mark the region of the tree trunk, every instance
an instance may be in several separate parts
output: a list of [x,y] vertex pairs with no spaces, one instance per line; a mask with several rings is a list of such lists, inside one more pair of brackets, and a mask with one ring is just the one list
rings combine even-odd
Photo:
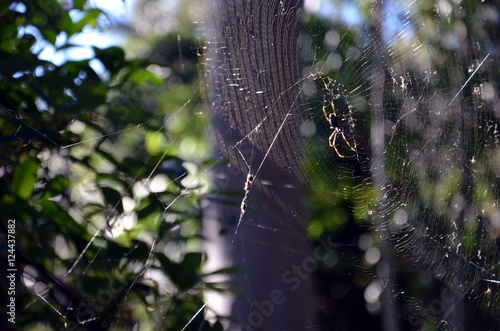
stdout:
[[[224,326],[232,330],[240,328],[251,330],[305,329],[314,325],[314,315],[312,275],[317,265],[309,255],[304,225],[303,188],[300,181],[301,141],[299,126],[300,87],[297,83],[301,74],[298,56],[298,23],[301,1],[273,1],[213,0],[207,2],[205,69],[208,91],[208,103],[213,114],[212,143],[214,160],[228,160],[213,170],[214,193],[209,198],[204,210],[203,225],[208,257],[207,272],[228,266],[240,268],[241,272],[230,277],[242,295],[238,298],[213,294],[207,297],[207,306],[218,314],[235,316],[239,321]],[[246,184],[247,176],[254,176],[253,185]]]

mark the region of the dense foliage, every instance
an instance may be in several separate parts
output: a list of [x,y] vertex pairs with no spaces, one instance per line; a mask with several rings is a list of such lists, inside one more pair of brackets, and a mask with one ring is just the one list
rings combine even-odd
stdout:
[[[93,48],[94,55],[88,59],[74,60],[65,53],[77,49],[71,38],[86,29],[97,28],[103,17],[101,10],[88,8],[85,0],[76,0],[71,3],[51,1],[5,1],[0,4],[0,173],[1,221],[2,233],[7,233],[7,220],[15,220],[16,308],[16,329],[107,329],[181,329],[202,306],[201,289],[209,285],[202,282],[201,266],[204,259],[200,250],[199,223],[199,194],[196,187],[199,158],[185,159],[201,148],[200,134],[192,129],[203,124],[193,113],[199,107],[196,70],[179,72],[178,54],[160,52],[165,49],[180,49],[179,45],[169,46],[177,37],[157,41],[150,57],[130,59],[120,47]],[[192,42],[187,41],[183,66],[196,68],[197,59]],[[174,121],[165,120],[165,116],[182,108],[184,113]],[[189,327],[204,330],[202,313]],[[2,272],[7,269],[7,252],[2,250]],[[2,282],[1,293],[7,293],[6,283]],[[53,56],[41,55],[51,49]]]

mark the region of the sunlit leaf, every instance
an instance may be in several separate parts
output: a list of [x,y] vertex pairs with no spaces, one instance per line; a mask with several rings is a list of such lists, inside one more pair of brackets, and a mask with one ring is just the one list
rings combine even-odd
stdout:
[[163,84],[164,82],[162,79],[155,74],[147,70],[143,69],[141,70],[135,70],[129,77],[130,81],[135,83],[141,87],[143,87],[148,83],[159,85]]
[[75,23],[72,28],[75,34],[76,33],[82,31],[82,30],[85,26],[96,27],[97,27],[98,22],[97,21],[98,17],[102,14],[102,11],[97,9],[93,9],[85,12],[82,18],[76,22]]
[[15,169],[13,178],[12,187],[13,192],[23,199],[28,199],[34,191],[37,178],[38,162],[33,158],[27,158]]

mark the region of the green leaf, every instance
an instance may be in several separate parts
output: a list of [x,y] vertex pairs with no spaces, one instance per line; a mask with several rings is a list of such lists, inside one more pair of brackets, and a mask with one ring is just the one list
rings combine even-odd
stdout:
[[81,32],[84,27],[86,26],[97,27],[97,18],[101,15],[102,11],[97,9],[93,9],[85,12],[85,14],[79,21],[75,22],[74,26],[71,28],[76,32]]
[[202,254],[197,252],[191,252],[186,254],[182,262],[181,263],[182,266],[188,270],[192,270],[197,271],[200,269],[202,261]]
[[130,75],[129,79],[140,87],[144,87],[147,83],[150,83],[156,85],[161,85],[164,83],[163,79],[162,79],[155,74],[145,69],[140,69],[142,70],[136,70]]
[[78,243],[80,245],[90,239],[85,229],[71,217],[72,216],[57,203],[53,201],[43,199],[35,202],[35,205],[40,206],[44,215],[48,215],[50,219],[62,232],[67,234],[71,238],[82,242]]
[[159,212],[161,214],[162,210],[160,209],[158,204],[154,204],[148,202],[148,204],[146,205],[142,205],[137,208],[137,216],[139,221],[141,221],[145,219],[150,219],[152,215],[154,219],[155,218],[156,218]]
[[84,5],[86,4],[87,0],[73,0],[73,8],[78,9],[84,9]]
[[164,152],[165,146],[169,145],[167,140],[162,132],[147,132],[145,137],[145,141],[146,149],[150,155],[158,155]]
[[67,188],[69,187],[70,181],[68,178],[61,175],[58,175],[48,182],[46,186],[45,187],[44,192],[42,198],[50,198],[60,194],[64,193]]
[[[180,290],[187,290],[193,287],[200,279],[196,271],[197,271],[199,265],[197,261],[199,259],[201,264],[201,254],[199,253],[188,253],[185,258],[181,263],[177,263],[172,261],[163,254],[161,253],[156,253],[155,255],[158,259],[163,269],[168,275],[171,280],[178,286]],[[193,255],[200,255],[199,258]],[[187,256],[191,254],[191,256]]]
[[35,158],[27,158],[20,166],[16,167],[13,178],[12,187],[12,191],[16,194],[21,198],[27,200],[32,194],[34,190],[37,177],[38,163]]
[[41,29],[40,31],[44,38],[49,42],[54,45],[56,43],[56,39],[58,34],[57,32],[51,29]]
[[111,47],[103,49],[100,49],[96,47],[93,47],[95,53],[95,57],[101,61],[102,63],[111,74],[114,75],[120,70],[122,69],[125,63],[125,54],[122,48],[116,47]]

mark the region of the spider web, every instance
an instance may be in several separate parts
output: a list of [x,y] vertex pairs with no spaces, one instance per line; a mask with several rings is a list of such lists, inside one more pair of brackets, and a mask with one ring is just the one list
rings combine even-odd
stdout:
[[[436,54],[431,40],[425,38],[425,24],[418,9],[426,6],[420,2],[385,2],[381,8],[371,10],[375,16],[379,10],[381,23],[373,22],[371,37],[349,46],[355,48],[332,77],[337,80],[329,94],[343,100],[345,117],[351,122],[342,129],[349,133],[358,149],[354,160],[341,160],[316,142],[311,145],[315,158],[323,160],[321,167],[337,171],[323,171],[314,166],[308,178],[320,175],[321,179],[312,183],[313,190],[319,181],[333,188],[328,199],[338,204],[345,204],[359,224],[369,224],[372,244],[363,248],[365,266],[376,248],[376,275],[364,291],[368,310],[385,316],[385,329],[401,327],[417,328],[427,323],[437,328],[459,328],[472,323],[462,312],[482,307],[494,317],[497,313],[498,290],[495,280],[498,276],[498,240],[494,233],[498,210],[498,172],[485,170],[495,168],[498,161],[498,115],[484,91],[497,80],[496,72],[490,72],[492,55],[480,41],[472,48],[470,43],[445,45],[443,53]],[[421,281],[421,291],[429,290],[436,282],[440,283],[438,294],[432,298],[408,294],[412,291],[399,282],[409,270],[426,275],[428,283]],[[442,20],[453,15],[451,8],[437,7],[435,19],[441,24],[443,36],[450,32]],[[351,30],[341,35],[335,26],[325,34],[335,34],[335,48],[347,42]],[[332,58],[342,55],[343,50],[335,50],[318,61],[327,67]],[[317,105],[307,109],[305,117],[313,120],[318,117]],[[324,126],[317,130],[318,136],[326,136]],[[467,6],[452,9],[467,14]],[[487,188],[480,193],[476,190],[487,182]],[[392,307],[384,311],[381,302]],[[362,26],[356,34],[366,34]],[[377,293],[373,298],[369,296],[370,291]],[[484,198],[490,201],[485,209]],[[442,55],[442,61],[435,60]]]
[[[425,2],[409,2],[386,2],[369,10],[374,20],[369,26],[360,23],[342,27],[342,10],[352,10],[348,4],[327,5],[324,1],[317,13],[331,16],[321,18],[334,23],[326,28],[310,26],[322,31],[302,39],[303,57],[311,60],[310,72],[297,80],[306,101],[301,110],[301,122],[296,124],[305,139],[306,153],[305,175],[296,174],[313,192],[313,199],[331,207],[330,212],[303,224],[322,243],[330,229],[345,234],[339,228],[357,224],[359,241],[326,238],[348,264],[358,264],[353,277],[369,276],[355,283],[357,287],[365,287],[364,296],[368,313],[382,318],[384,329],[418,328],[429,323],[437,327],[455,328],[470,324],[476,314],[486,310],[491,321],[483,325],[495,325],[497,310],[498,241],[496,228],[498,212],[498,142],[498,116],[493,105],[493,89],[498,74],[492,67],[494,52],[489,39],[475,35],[461,41],[454,31],[467,28],[461,19],[445,22],[455,15],[482,15],[466,5],[455,8],[448,3],[441,2],[433,11],[432,19],[438,22],[432,26],[446,36],[439,42],[430,37],[422,10],[427,8]],[[329,147],[327,141],[332,132],[329,124],[325,122],[321,109],[333,102],[339,127],[346,138],[337,136],[336,145],[340,152]],[[281,145],[273,160],[286,169],[297,150],[288,137],[288,146]],[[419,291],[429,291],[431,295],[412,295],[415,289],[405,286],[410,279],[419,283]],[[314,42],[315,37],[332,49],[324,54]],[[474,27],[482,31],[490,28],[486,24]],[[464,311],[474,311],[465,317]],[[348,146],[355,146],[355,154]],[[286,135],[286,130],[275,133]],[[414,278],[407,276],[414,271]]]
[[[291,83],[277,98],[280,103],[287,103],[286,112],[276,115],[276,104],[266,104],[265,116],[256,120],[237,142],[225,147],[214,161],[220,163],[229,159],[243,170],[236,203],[240,213],[231,236],[231,250],[236,249],[236,237],[244,235],[247,227],[256,226],[245,213],[252,208],[252,186],[262,184],[261,167],[271,161],[285,169],[299,154],[289,124],[302,135],[304,146],[302,173],[291,172],[309,189],[310,218],[296,218],[293,225],[264,228],[265,231],[296,235],[307,245],[327,246],[335,257],[319,271],[320,287],[325,294],[318,296],[329,304],[319,311],[320,321],[309,329],[328,329],[348,324],[358,325],[356,319],[370,323],[378,320],[381,330],[420,329],[429,324],[435,329],[465,329],[476,316],[486,316],[477,326],[492,329],[498,324],[500,290],[498,241],[500,222],[498,99],[498,41],[486,33],[496,24],[487,11],[495,11],[498,19],[498,6],[488,3],[479,9],[441,0],[434,8],[425,1],[388,1],[363,12],[344,2],[306,1],[300,63],[307,63],[301,77],[283,77]],[[71,275],[76,268],[83,268],[82,282],[95,263],[104,263],[97,254],[88,259],[88,248],[111,240],[124,219],[118,217],[97,221],[86,248],[79,252],[67,274]],[[72,145],[59,145],[63,151],[123,134],[142,136],[144,127],[154,123],[158,135],[173,121],[183,118],[196,97],[190,94],[184,104],[166,118],[162,116],[124,129],[110,131]],[[187,197],[190,190],[187,185],[164,203],[164,214],[155,221],[148,253],[143,256],[144,264],[136,266],[136,281],[129,284],[130,288],[150,270],[164,218],[169,219],[172,206]],[[142,172],[120,195],[119,205],[131,195],[156,195],[150,187],[174,141],[167,146],[152,170]],[[327,144],[332,131],[323,114],[324,106],[330,114],[332,102],[335,108],[339,126],[346,138],[336,135],[337,152]],[[58,315],[64,316],[72,306],[58,307],[44,299],[48,288],[36,289],[40,298]],[[189,179],[194,183],[203,183],[208,172],[217,167],[210,165]],[[189,159],[196,165],[211,157],[207,151]],[[270,135],[267,145],[256,145],[252,140],[259,135]],[[258,243],[274,251],[283,249],[280,243]],[[463,19],[472,16],[482,18],[482,26]],[[298,229],[305,227],[315,242],[311,243]],[[244,189],[247,176],[253,176],[254,184]],[[248,102],[258,103],[259,94],[249,97]],[[240,262],[244,262],[252,252],[244,251]],[[121,292],[115,291],[110,300],[118,300]],[[350,295],[359,299],[357,304],[348,301]],[[343,310],[356,309],[341,317]],[[137,153],[143,148],[135,141]],[[199,313],[206,307],[200,304]]]

